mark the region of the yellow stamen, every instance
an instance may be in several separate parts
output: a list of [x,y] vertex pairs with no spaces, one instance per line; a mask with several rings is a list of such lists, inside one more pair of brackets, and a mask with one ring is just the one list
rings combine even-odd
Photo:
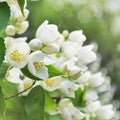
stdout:
[[27,82],[25,83],[24,84],[24,90],[28,89],[32,84],[33,83]]
[[40,68],[40,67],[44,65],[44,62],[42,61],[38,62],[34,62],[33,64],[36,70]]
[[47,87],[52,87],[55,82],[57,79],[55,78],[49,78],[51,79],[44,80]]
[[24,59],[25,55],[26,54],[20,53],[16,48],[15,50],[11,52],[10,57],[10,59],[18,63],[19,63]]

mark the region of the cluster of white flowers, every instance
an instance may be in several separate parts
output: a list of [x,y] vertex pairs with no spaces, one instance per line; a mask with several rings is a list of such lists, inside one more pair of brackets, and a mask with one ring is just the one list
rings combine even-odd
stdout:
[[17,32],[17,34],[21,34],[25,32],[27,29],[29,25],[28,21],[26,21],[27,17],[28,17],[29,11],[26,9],[27,3],[26,1],[24,8],[23,13],[21,11],[17,0],[6,0],[10,8],[11,12],[11,14],[10,12],[11,16],[10,19],[9,24],[6,29],[5,31],[6,35],[10,36],[14,36]]
[[[33,84],[33,80],[23,75],[21,71],[22,68],[26,67],[31,74],[37,78],[42,79],[42,81],[37,81],[35,85],[31,89],[38,85],[42,86],[44,89],[50,93],[58,92],[51,97],[56,104],[56,108],[53,110],[47,111],[49,115],[61,114],[62,118],[66,120],[112,120],[115,116],[115,111],[112,104],[104,104],[100,99],[100,95],[111,90],[110,79],[104,75],[100,72],[94,73],[90,72],[88,65],[93,62],[97,59],[96,53],[94,51],[94,45],[83,45],[87,37],[84,35],[82,30],[77,30],[69,33],[66,29],[63,33],[60,33],[57,26],[53,24],[48,24],[47,20],[42,23],[38,28],[36,32],[36,37],[28,43],[26,42],[27,38],[25,37],[18,38],[10,37],[15,35],[16,33],[19,34],[24,33],[28,26],[28,22],[24,20],[27,18],[29,11],[24,7],[24,17],[19,8],[17,1],[13,0],[7,0],[11,10],[10,26],[9,24],[6,29],[6,33],[7,37],[5,38],[6,52],[6,57],[5,55],[6,61],[13,67],[7,72],[6,79],[14,83],[19,84],[19,91],[27,89]],[[51,77],[48,70],[48,65],[52,65],[64,74],[58,76],[58,75]],[[27,95],[30,91],[30,89],[25,92],[20,95]]]

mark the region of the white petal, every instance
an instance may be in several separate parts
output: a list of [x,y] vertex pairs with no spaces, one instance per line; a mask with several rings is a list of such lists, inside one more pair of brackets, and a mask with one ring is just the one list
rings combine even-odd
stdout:
[[58,45],[52,44],[47,44],[46,46],[42,48],[42,51],[47,54],[53,54],[60,51],[58,50],[60,49]]
[[47,79],[48,79],[48,71],[47,67],[43,66],[42,67],[41,66],[37,72],[36,71],[36,76],[44,80]]

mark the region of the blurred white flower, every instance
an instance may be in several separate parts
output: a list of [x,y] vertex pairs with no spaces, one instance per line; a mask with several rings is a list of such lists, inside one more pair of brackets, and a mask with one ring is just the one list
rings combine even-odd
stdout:
[[47,43],[52,43],[59,39],[61,36],[56,25],[52,24],[48,24],[48,22],[46,19],[38,28],[36,34],[36,38],[40,39],[42,42],[42,43],[49,44]]
[[62,99],[59,104],[61,112],[62,115],[64,120],[82,120],[80,119],[84,118],[84,114],[81,112],[80,111],[80,110],[73,106],[72,102],[68,99]]
[[75,98],[75,92],[79,87],[79,85],[75,84],[71,81],[67,80],[66,80],[62,82],[61,82],[60,86],[60,90],[65,96]]
[[90,79],[90,85],[93,87],[97,87],[101,86],[104,82],[105,80],[101,72],[100,72],[93,74]]
[[95,115],[97,110],[101,107],[101,104],[99,100],[92,102],[88,104],[87,103],[86,110],[86,111],[90,113],[94,116]]
[[80,61],[80,63],[85,64],[91,63],[91,62],[95,61],[97,57],[96,56],[95,52],[93,51],[92,50],[94,46],[92,45],[88,45],[86,46],[80,47],[79,52],[78,50],[77,55]]
[[44,56],[44,54],[40,51],[36,51],[32,53],[31,53],[29,57],[28,68],[31,73],[35,76],[41,79],[47,79],[48,77],[48,70],[46,66],[44,64],[44,60],[43,62]]
[[89,89],[86,93],[86,98],[85,96],[86,104],[88,104],[98,99],[99,97],[96,91],[90,90]]
[[77,55],[78,51],[80,48],[79,44],[73,42],[67,41],[68,42],[64,42],[62,46],[62,51],[65,56],[69,58],[73,57]]
[[85,40],[86,40],[86,36],[84,35],[82,30],[76,30],[78,31],[74,31],[69,34],[69,38],[68,38],[71,42],[75,42],[82,46]]
[[99,108],[96,113],[99,120],[109,120],[113,118],[115,114],[114,109],[113,111],[113,107],[110,103],[109,105],[104,105]]

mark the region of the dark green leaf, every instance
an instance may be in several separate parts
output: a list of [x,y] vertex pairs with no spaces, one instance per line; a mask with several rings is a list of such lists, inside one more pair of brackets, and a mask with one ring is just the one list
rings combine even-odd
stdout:
[[56,103],[55,102],[50,96],[48,92],[45,92],[45,111],[48,112],[51,110],[54,110],[56,107]]
[[25,0],[17,0],[22,13],[24,16],[24,10]]
[[41,80],[41,79],[31,74],[28,69],[26,65],[25,67],[21,69],[21,71],[25,76],[34,80]]
[[2,80],[4,78],[9,67],[9,64],[8,64],[4,62],[3,62],[0,68],[0,80]]
[[0,67],[4,59],[5,53],[5,48],[4,39],[0,37]]
[[31,92],[27,95],[29,96],[26,96],[24,105],[25,107],[25,109],[28,115],[29,119],[30,120],[44,120],[44,112],[45,100],[44,89],[43,91],[42,87],[38,86],[34,88],[31,90]]
[[2,88],[0,86],[0,118],[4,119],[5,115],[6,105],[4,98],[4,96],[2,92]]
[[75,98],[71,99],[74,105],[78,107],[80,107],[84,106],[85,102],[85,100],[86,90],[81,90],[80,88],[76,91],[75,92]]
[[[10,11],[9,7],[6,2],[0,2],[0,35],[6,27],[8,23],[10,15]],[[1,42],[0,41],[0,43],[1,43]]]
[[49,77],[60,76],[58,75],[63,75],[64,73],[52,65],[47,65],[49,76]]

